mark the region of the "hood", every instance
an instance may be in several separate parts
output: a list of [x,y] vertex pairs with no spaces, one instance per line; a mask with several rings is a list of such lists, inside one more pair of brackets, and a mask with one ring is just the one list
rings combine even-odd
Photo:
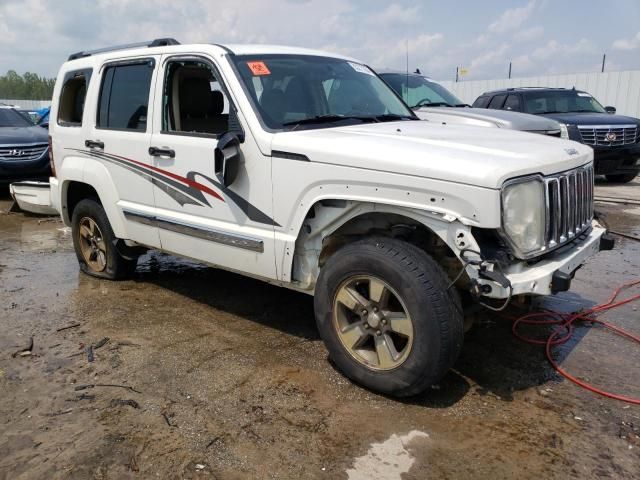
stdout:
[[585,125],[605,125],[640,124],[640,120],[635,118],[626,116],[613,114],[592,112],[569,112],[567,113],[559,113],[539,115],[542,117],[550,118],[562,123],[568,124]]
[[43,144],[48,143],[48,131],[42,127],[38,126],[31,126],[27,127],[0,127],[0,145],[5,145],[10,146],[24,144],[44,143]]
[[526,131],[544,132],[551,130],[560,130],[560,125],[554,120],[549,118],[505,110],[498,110],[464,107],[422,107],[415,112],[421,119],[430,120],[430,116],[434,117],[437,116],[439,121],[444,116],[451,116],[454,120],[457,118],[466,118],[482,122],[490,122],[496,126],[502,128]]
[[510,178],[537,173],[547,175],[567,170],[587,163],[593,159],[593,152],[590,147],[574,142],[546,136],[495,128],[483,128],[452,125],[444,125],[421,121],[401,121],[277,133],[273,135],[271,149],[275,150],[306,155],[311,161],[377,171],[417,176],[496,189]]

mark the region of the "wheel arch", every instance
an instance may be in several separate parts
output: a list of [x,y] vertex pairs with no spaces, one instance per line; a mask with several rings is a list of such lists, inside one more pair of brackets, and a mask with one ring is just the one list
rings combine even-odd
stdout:
[[449,276],[453,276],[460,269],[459,251],[464,248],[478,248],[469,226],[463,224],[451,215],[385,204],[345,200],[322,199],[316,202],[309,208],[296,239],[293,256],[289,250],[285,256],[285,271],[291,271],[291,280],[295,282],[304,290],[313,290],[322,265],[337,251],[343,246],[366,236],[375,234],[403,239],[431,255]]
[[66,225],[70,226],[74,209],[78,202],[85,198],[93,198],[101,204],[105,211],[115,235],[119,238],[127,238],[125,225],[121,214],[117,207],[118,195],[115,185],[107,168],[102,164],[79,157],[66,157],[58,176],[61,180],[60,193],[60,204],[62,217]]

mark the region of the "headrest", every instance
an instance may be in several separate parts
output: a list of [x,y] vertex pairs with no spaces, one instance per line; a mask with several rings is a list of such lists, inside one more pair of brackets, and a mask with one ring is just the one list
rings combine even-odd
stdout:
[[180,100],[180,111],[183,118],[187,116],[192,117],[201,117],[206,115],[209,105],[203,100],[211,95],[211,88],[209,80],[205,78],[194,77],[185,79],[181,82],[179,94]]
[[218,115],[222,113],[224,109],[224,97],[222,91],[216,90],[211,92],[211,104],[210,113],[213,115]]

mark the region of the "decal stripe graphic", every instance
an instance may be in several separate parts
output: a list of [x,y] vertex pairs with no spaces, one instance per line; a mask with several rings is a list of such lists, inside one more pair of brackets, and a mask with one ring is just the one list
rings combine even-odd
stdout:
[[92,150],[87,150],[71,148],[67,149],[122,167],[140,176],[160,189],[182,206],[188,204],[211,207],[211,205],[203,193],[206,193],[221,201],[226,202],[222,196],[211,188],[197,181],[195,177],[200,177],[222,192],[229,199],[251,220],[257,223],[273,226],[280,226],[277,222],[241,196],[218,181],[199,172],[191,171],[184,177],[148,164],[118,155]]
[[154,166],[148,165],[138,161],[112,154],[111,155],[122,159],[128,161],[132,162],[144,168],[147,168],[185,183],[188,185],[201,191],[207,193],[224,202],[224,200],[219,194],[208,187],[204,185],[187,178],[183,177],[161,169]]

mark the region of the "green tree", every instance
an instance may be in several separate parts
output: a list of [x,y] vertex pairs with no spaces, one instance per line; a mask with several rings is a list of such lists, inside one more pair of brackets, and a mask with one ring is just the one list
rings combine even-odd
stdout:
[[55,82],[55,79],[42,77],[34,73],[28,72],[21,76],[13,70],[9,70],[6,75],[0,77],[0,98],[22,100],[46,100],[51,99]]

